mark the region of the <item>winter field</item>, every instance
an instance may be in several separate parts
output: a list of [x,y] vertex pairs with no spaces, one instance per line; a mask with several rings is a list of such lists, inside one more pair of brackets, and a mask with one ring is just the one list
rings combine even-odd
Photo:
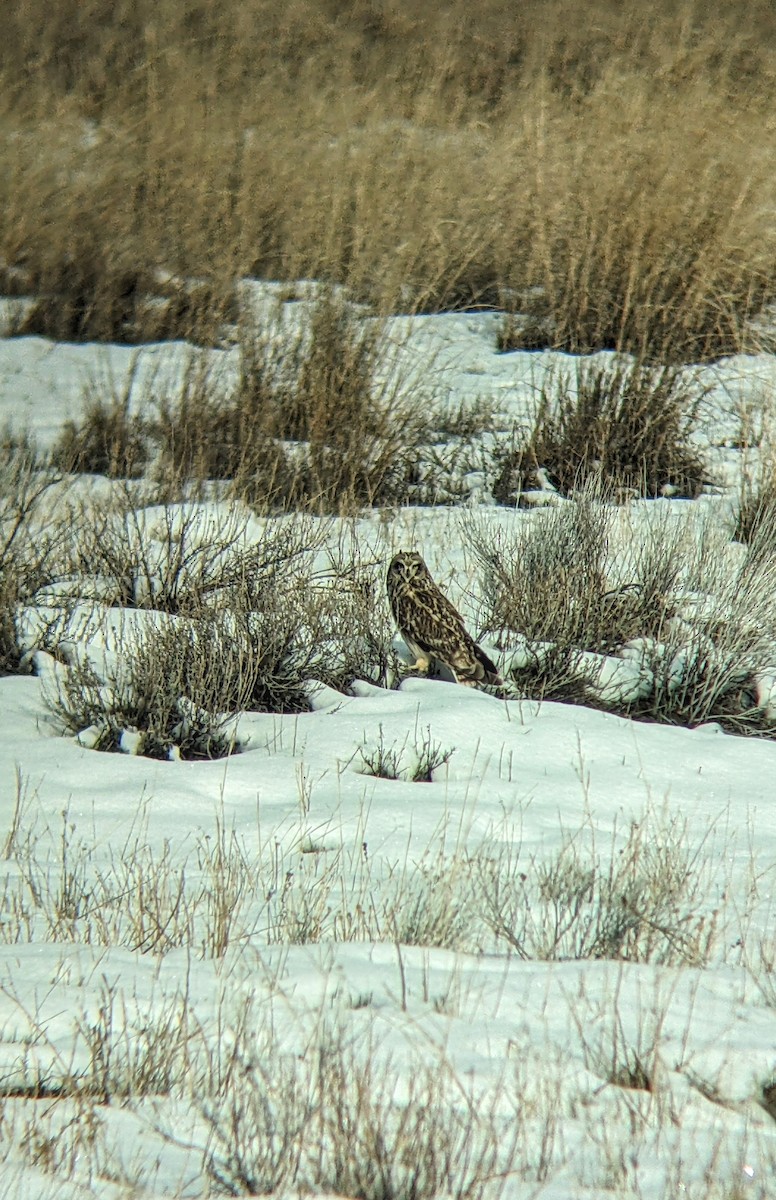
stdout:
[[[205,352],[179,342],[133,348],[10,337],[0,341],[0,418],[9,430],[3,479],[5,677],[1,679],[3,897],[0,952],[2,1195],[32,1197],[171,1197],[311,1191],[361,1197],[764,1197],[776,1195],[776,1019],[773,796],[775,651],[773,517],[763,494],[776,359],[761,353],[681,369],[681,397],[702,398],[690,442],[705,468],[692,500],[667,476],[653,499],[611,496],[592,483],[566,497],[552,486],[552,469],[529,472],[511,504],[492,497],[515,445],[531,436],[541,396],[580,389],[580,367],[609,379],[631,361],[615,354],[499,353],[497,313],[397,318],[381,328],[371,393],[423,410],[435,439],[414,452],[423,469],[411,486],[449,489],[445,504],[385,504],[341,516],[261,509],[254,494],[211,481],[171,498],[169,465],[153,436],[143,472],[131,480],[48,465],[66,451],[103,455],[202,376],[224,412],[244,383],[243,344]],[[499,695],[409,673],[384,597],[384,567],[396,548],[417,548],[508,678]],[[244,285],[255,325],[270,329],[263,366],[282,376],[285,360],[272,349],[309,334],[322,301],[311,284],[278,308],[278,288]],[[741,533],[740,510],[760,500],[755,529]],[[314,443],[285,440],[286,453],[304,455]],[[625,615],[614,601],[648,597]],[[364,426],[360,452],[377,452]]]
[[[776,1198],[776,285],[776,14],[771,0],[623,5],[617,0],[292,0],[59,0],[46,11],[20,0],[4,12],[0,60],[0,1200],[168,1200],[222,1195],[397,1200],[764,1200]],[[438,659],[423,678],[391,618],[384,575],[395,552],[417,550],[503,677],[503,686],[462,687]]]

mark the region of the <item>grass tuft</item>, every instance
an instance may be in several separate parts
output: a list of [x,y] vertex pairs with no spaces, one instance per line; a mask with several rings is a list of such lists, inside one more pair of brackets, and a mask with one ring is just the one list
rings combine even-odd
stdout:
[[669,508],[641,512],[641,525],[629,528],[624,512],[589,490],[570,501],[528,515],[506,535],[470,518],[462,529],[484,571],[484,624],[502,647],[511,684],[521,695],[593,704],[635,717],[693,727],[715,720],[733,732],[775,736],[772,693],[775,633],[772,610],[775,565],[773,520],[763,518],[746,549],[730,547],[723,533],[706,518],[678,520]]
[[314,511],[350,511],[361,506],[404,500],[408,491],[413,457],[417,455],[428,426],[413,398],[412,404],[404,393],[402,372],[385,339],[385,331],[378,319],[366,317],[328,290],[312,307],[284,314],[279,310],[253,328],[243,327],[240,351],[240,374],[237,388],[226,398],[210,385],[206,370],[192,367],[179,398],[162,405],[157,431],[161,449],[161,473],[174,479],[230,479],[234,493],[260,509],[305,508]]
[[708,476],[701,452],[692,440],[702,395],[677,367],[654,367],[640,360],[578,363],[573,373],[562,373],[543,385],[526,445],[506,452],[494,492],[500,503],[514,504],[540,468],[547,472],[565,496],[593,481],[625,498],[634,495],[652,497],[663,495],[697,496]]
[[132,411],[130,400],[137,364],[136,360],[121,392],[115,391],[106,399],[97,383],[88,386],[85,397],[85,409],[80,422],[67,420],[52,452],[52,464],[66,474],[81,473],[101,474],[109,478],[135,479],[142,476],[149,460],[148,432],[146,419]]

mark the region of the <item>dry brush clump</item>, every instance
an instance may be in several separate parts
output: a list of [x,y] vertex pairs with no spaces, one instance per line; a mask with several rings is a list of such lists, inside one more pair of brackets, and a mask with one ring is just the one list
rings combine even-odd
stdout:
[[73,508],[70,514],[72,571],[82,583],[92,576],[99,578],[104,599],[113,606],[192,616],[203,615],[218,606],[219,596],[234,599],[239,608],[248,608],[265,593],[270,595],[277,586],[279,573],[296,580],[320,545],[326,528],[299,514],[249,527],[250,513],[237,503],[222,507],[205,503],[147,504],[143,489],[120,484],[107,505],[97,505],[92,501]]
[[62,495],[60,489],[63,483],[61,475],[50,467],[32,445],[10,441],[0,448],[0,674],[20,668],[24,650],[19,624],[19,611],[53,575],[66,557],[67,534],[63,524],[52,515]]
[[412,782],[432,782],[434,771],[444,766],[455,752],[454,748],[447,748],[432,739],[430,727],[422,738],[416,730],[414,745],[410,748],[408,734],[400,745],[398,741],[388,744],[381,724],[377,739],[367,738],[357,752],[360,760],[359,769],[365,774],[384,779],[399,780],[408,780]]
[[744,484],[736,513],[733,535],[739,542],[750,543],[764,528],[773,530],[776,525],[776,479],[766,478],[757,485]]
[[236,494],[262,508],[306,508],[316,511],[334,511],[405,499],[408,491],[413,456],[417,455],[428,428],[415,396],[409,397],[408,379],[379,319],[366,317],[340,296],[327,290],[311,305],[286,306],[242,325],[238,385],[225,396],[208,385],[207,377],[193,373],[178,398],[162,404],[157,428],[161,474],[177,479],[228,479]]
[[711,879],[703,845],[690,845],[686,824],[647,813],[642,820],[631,822],[623,835],[615,826],[610,846],[601,851],[591,828],[564,835],[562,848],[550,858],[524,861],[513,842],[496,847],[492,855],[480,854],[476,860],[478,909],[499,943],[505,943],[522,958],[546,960],[599,959],[702,966],[709,960],[717,941],[717,914],[710,904]]
[[733,538],[748,545],[755,540],[769,546],[768,535],[776,529],[776,447],[772,425],[772,408],[768,397],[755,396],[754,401],[755,414],[742,413],[742,438],[743,458],[741,479],[734,513]]
[[776,86],[772,7],[764,0],[707,14],[685,0],[662,0],[647,13],[600,0],[583,12],[569,0],[534,0],[517,8],[506,0],[413,6],[407,0],[379,9],[364,0],[341,13],[325,0],[280,10],[263,0],[248,6],[204,0],[185,11],[173,0],[107,9],[104,0],[67,1],[41,30],[28,2],[10,13],[0,60],[5,164],[0,190],[5,218],[0,250],[10,288],[22,274],[39,302],[30,328],[55,336],[140,341],[174,334],[212,341],[233,314],[235,280],[249,276],[289,280],[312,278],[345,284],[383,309],[440,309],[486,303],[512,310],[518,339],[527,316],[538,343],[577,351],[613,347],[668,360],[709,358],[753,343],[748,320],[773,293],[773,132],[770,120]]
[[529,696],[593,702],[591,667],[587,652],[610,654],[635,637],[659,637],[670,609],[672,591],[680,574],[682,533],[665,523],[643,544],[634,539],[617,573],[613,569],[612,544],[619,513],[596,488],[575,494],[575,500],[529,514],[512,532],[489,532],[484,522],[469,518],[461,530],[484,571],[484,626],[507,650],[516,637],[524,643],[520,657],[513,660],[512,681]]
[[66,421],[51,454],[51,461],[55,468],[69,474],[100,474],[113,479],[135,479],[143,476],[150,454],[148,420],[144,414],[136,411],[132,403],[132,391],[137,375],[138,359],[135,359],[120,389],[113,380],[102,381],[94,380],[85,387],[83,412],[80,421]]
[[117,641],[118,665],[98,671],[77,645],[70,650],[71,663],[46,683],[46,696],[63,729],[77,736],[82,743],[101,750],[117,749],[159,758],[217,758],[240,748],[239,715],[246,711],[300,712],[309,710],[308,686],[317,673],[318,647],[306,636],[304,579],[279,576],[270,587],[256,591],[223,589],[218,596],[218,609],[187,617],[148,614],[148,620],[125,631]]
[[50,703],[63,728],[96,749],[120,749],[152,757],[219,758],[239,747],[236,718],[245,710],[289,712],[306,711],[309,705],[304,689],[310,657],[298,644],[293,605],[265,606],[260,615],[230,613],[223,619],[203,617],[146,625],[144,631],[122,640],[123,664],[106,680],[87,662],[73,662],[49,694]]
[[[309,563],[321,536],[304,518],[288,518],[247,533],[247,511],[215,509],[197,505],[143,507],[136,490],[121,484],[109,505],[92,498],[65,507],[59,514],[58,571],[49,569],[24,609],[24,647],[28,660],[35,651],[47,651],[61,660],[41,659],[45,694],[64,727],[90,745],[105,749],[122,748],[155,756],[212,757],[231,752],[235,745],[235,719],[245,708],[296,712],[309,707],[305,688],[316,653],[304,621]],[[109,653],[88,649],[95,642],[110,647]]]
[[514,503],[532,482],[538,469],[546,470],[564,496],[593,482],[614,494],[656,497],[663,494],[695,497],[708,479],[703,455],[693,439],[704,394],[677,367],[657,367],[636,359],[610,362],[579,362],[572,372],[560,372],[543,383],[529,430],[520,445],[503,454],[493,492],[501,503]]
[[244,711],[303,712],[310,708],[310,689],[326,685],[346,693],[356,678],[391,687],[397,675],[391,623],[381,585],[381,560],[362,561],[356,544],[347,564],[334,552],[320,562],[327,523],[298,515],[264,519],[253,527],[247,508],[191,504],[142,507],[134,489],[121,485],[113,508],[85,505],[68,513],[68,570],[58,584],[38,592],[39,607],[27,613],[26,651],[46,650],[61,660],[41,659],[46,695],[62,727],[97,749],[121,749],[157,757],[219,757],[240,748],[239,717]]
[[695,726],[714,719],[731,731],[773,736],[775,729],[771,681],[776,657],[776,637],[772,601],[776,573],[772,523],[764,522],[747,548],[731,546],[724,531],[707,518],[680,520],[669,508],[642,512],[640,522],[629,530],[620,509],[591,492],[529,515],[507,534],[470,519],[462,529],[484,571],[485,623],[503,649],[511,685],[523,695],[588,703],[646,719]]

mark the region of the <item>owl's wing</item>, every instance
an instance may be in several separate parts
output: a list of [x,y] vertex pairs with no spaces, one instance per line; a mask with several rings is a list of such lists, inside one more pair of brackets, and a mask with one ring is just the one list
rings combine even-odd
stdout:
[[498,669],[482,648],[476,643],[473,644],[477,659],[483,671],[483,677],[487,683],[496,686],[502,685],[504,681]]
[[488,684],[497,686],[502,684],[503,680],[496,666],[485,652],[471,637],[464,629],[464,636],[451,649],[446,659],[460,680],[470,682],[484,682]]
[[486,682],[493,685],[501,685],[503,680],[497,668],[486,653],[474,640],[467,630],[462,616],[447,598],[441,595],[444,607],[449,640],[452,651],[447,660],[460,678]]

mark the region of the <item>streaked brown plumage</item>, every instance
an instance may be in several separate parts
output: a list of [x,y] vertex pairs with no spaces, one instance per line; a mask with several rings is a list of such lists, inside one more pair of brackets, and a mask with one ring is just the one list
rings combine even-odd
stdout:
[[426,673],[433,658],[447,666],[459,682],[470,685],[481,683],[500,686],[503,682],[496,667],[467,631],[461,616],[435,583],[422,557],[417,552],[400,552],[394,556],[389,566],[386,580],[389,602],[399,631],[416,659],[415,668]]

